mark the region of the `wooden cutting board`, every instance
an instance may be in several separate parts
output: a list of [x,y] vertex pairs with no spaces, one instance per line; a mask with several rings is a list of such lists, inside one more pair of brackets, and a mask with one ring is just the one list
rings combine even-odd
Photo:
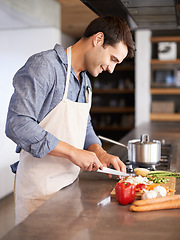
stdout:
[[[165,184],[159,184],[162,186],[166,186],[170,188],[171,189],[175,190],[176,188],[176,178],[174,177],[165,177],[170,180]],[[110,194],[112,198],[116,198],[115,187],[111,192],[111,194]],[[135,199],[141,199],[141,197],[142,193],[136,193],[135,195]],[[174,195],[175,191],[173,192],[171,192],[170,195]],[[118,181],[120,182],[124,181],[122,180]]]

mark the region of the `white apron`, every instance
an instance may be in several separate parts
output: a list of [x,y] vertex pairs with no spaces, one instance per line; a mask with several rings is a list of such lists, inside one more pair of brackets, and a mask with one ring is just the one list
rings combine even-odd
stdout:
[[[16,178],[15,204],[16,220],[16,224],[20,223],[23,220],[53,194],[64,187],[69,185],[76,180],[81,169],[69,160],[64,158],[47,155],[39,159],[34,157],[23,149],[20,154],[20,160],[17,171]],[[71,67],[71,47],[67,48],[68,62],[68,67],[66,79],[65,93],[62,100],[40,123],[41,127],[55,136],[60,140],[65,142],[79,149],[83,149],[85,140],[88,117],[91,104],[91,92],[89,89],[89,95],[86,91],[86,103],[81,103],[70,101],[67,97],[69,82]]]

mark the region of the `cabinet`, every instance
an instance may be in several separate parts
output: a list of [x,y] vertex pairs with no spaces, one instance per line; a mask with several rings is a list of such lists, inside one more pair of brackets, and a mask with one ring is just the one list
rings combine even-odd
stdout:
[[105,72],[101,73],[97,78],[93,78],[90,76],[92,84],[93,89],[92,106],[91,111],[92,123],[96,133],[113,139],[118,140],[126,134],[130,130],[134,127],[134,60],[125,60],[124,62],[117,66],[112,74]]
[[[151,70],[151,88],[150,92],[151,96],[151,112],[150,117],[151,121],[180,121],[180,36],[172,36],[168,37],[151,37],[152,49]],[[169,59],[158,59],[158,44],[161,42],[170,42],[176,43],[176,58],[168,60]]]

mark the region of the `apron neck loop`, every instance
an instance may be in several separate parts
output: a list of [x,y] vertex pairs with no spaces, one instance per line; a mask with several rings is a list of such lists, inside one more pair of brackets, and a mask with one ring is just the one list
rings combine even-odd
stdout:
[[67,98],[67,95],[69,86],[69,82],[71,69],[71,46],[67,48],[67,56],[68,60],[67,73],[66,78],[65,89],[64,98]]
[[[64,97],[62,98],[67,99],[68,90],[69,86],[69,82],[71,69],[71,46],[67,48],[67,55],[68,61],[67,72],[66,79],[65,88]],[[88,85],[87,78],[85,75],[86,83],[86,89],[85,93],[86,103],[87,103],[91,104],[91,100],[92,94],[91,89]]]

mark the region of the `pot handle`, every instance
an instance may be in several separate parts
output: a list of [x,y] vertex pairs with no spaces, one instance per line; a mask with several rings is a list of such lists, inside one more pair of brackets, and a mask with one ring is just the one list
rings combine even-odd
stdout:
[[110,139],[102,136],[98,136],[99,138],[108,142],[110,142],[117,145],[127,148],[129,147],[125,145],[116,141]]
[[140,136],[140,141],[141,143],[145,143],[149,142],[149,135],[148,134],[144,134]]

